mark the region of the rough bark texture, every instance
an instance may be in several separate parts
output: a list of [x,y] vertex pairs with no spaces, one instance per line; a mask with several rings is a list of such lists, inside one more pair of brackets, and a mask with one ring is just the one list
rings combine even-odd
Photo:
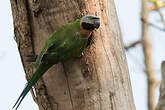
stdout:
[[124,49],[121,37],[121,35],[113,0],[46,0],[48,1],[42,0],[11,0],[13,14],[15,34],[24,67],[27,74],[27,80],[33,73],[33,65],[25,61],[27,55],[35,54],[39,53],[45,41],[49,36],[53,32],[63,24],[74,20],[84,15],[89,14],[94,14],[100,16],[101,20],[101,25],[100,29],[93,33],[94,39],[94,43],[89,47],[85,51],[81,59],[72,59],[63,64],[58,64],[51,68],[35,86],[36,96],[33,96],[36,102],[39,106],[40,110],[135,110],[130,82]]
[[162,77],[161,83],[160,86],[160,94],[158,103],[156,107],[156,110],[165,110],[165,61],[163,61],[161,65]]

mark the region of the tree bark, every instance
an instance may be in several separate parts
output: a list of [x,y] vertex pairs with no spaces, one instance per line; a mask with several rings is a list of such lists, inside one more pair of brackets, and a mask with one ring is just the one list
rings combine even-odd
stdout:
[[155,110],[165,110],[165,61],[163,61],[161,65],[161,69],[162,75],[161,73],[162,77],[162,78],[160,86],[160,94],[159,98],[158,103]]
[[12,12],[13,12],[14,28],[15,35],[21,57],[28,81],[34,71],[33,63],[26,62],[26,56],[39,53],[44,43],[47,39],[51,33],[52,33],[62,25],[65,23],[70,22],[85,15],[90,14],[98,15],[101,19],[101,28],[93,33],[94,39],[94,43],[89,47],[85,51],[82,58],[78,59],[71,59],[63,64],[62,63],[54,65],[38,82],[35,86],[36,95],[33,94],[34,99],[38,105],[40,110],[135,110],[127,64],[119,26],[113,0],[53,0],[55,1],[50,0],[44,1],[46,0],[11,0]]

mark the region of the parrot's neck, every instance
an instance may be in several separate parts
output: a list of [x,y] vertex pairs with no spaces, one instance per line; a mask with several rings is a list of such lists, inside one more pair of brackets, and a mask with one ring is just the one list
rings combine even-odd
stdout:
[[80,27],[82,34],[83,37],[88,38],[91,36],[92,31],[84,29],[83,28],[81,24],[82,24],[82,21],[80,21]]
[[82,30],[81,28],[83,37],[88,38],[91,36],[92,31],[87,30],[83,29]]

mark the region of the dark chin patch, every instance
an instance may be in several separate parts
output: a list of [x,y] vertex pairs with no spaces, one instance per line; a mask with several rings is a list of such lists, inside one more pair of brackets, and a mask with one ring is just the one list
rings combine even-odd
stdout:
[[82,21],[82,25],[83,29],[90,30],[94,30],[95,29],[94,25],[89,23],[83,22]]

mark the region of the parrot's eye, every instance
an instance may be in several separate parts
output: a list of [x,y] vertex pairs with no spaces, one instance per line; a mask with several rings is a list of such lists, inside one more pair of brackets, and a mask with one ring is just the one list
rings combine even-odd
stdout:
[[82,23],[82,27],[87,30],[94,30],[95,28],[94,24],[83,22]]
[[91,19],[96,19],[96,20],[100,18],[98,17],[94,17]]

